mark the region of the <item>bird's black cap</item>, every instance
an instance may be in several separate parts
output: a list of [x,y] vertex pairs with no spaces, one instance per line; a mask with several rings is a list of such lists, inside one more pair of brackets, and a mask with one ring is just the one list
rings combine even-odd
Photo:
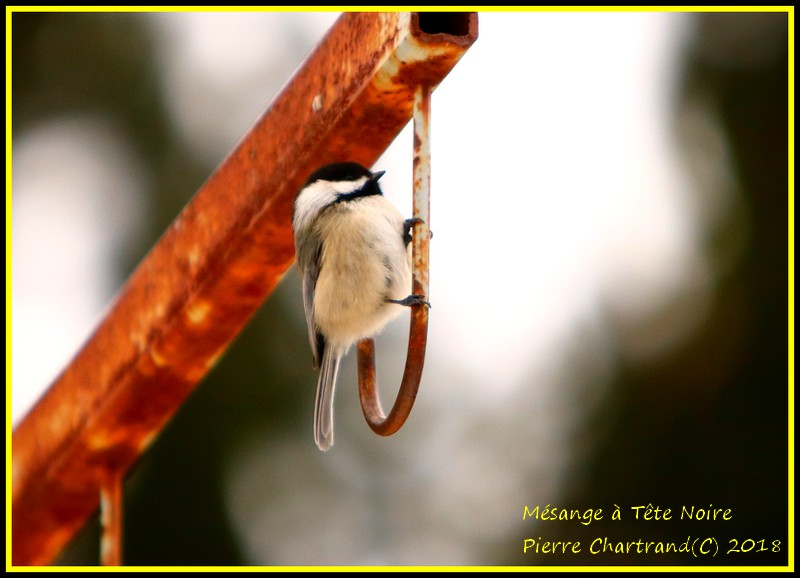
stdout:
[[355,181],[364,177],[368,178],[372,181],[377,181],[384,173],[384,171],[380,171],[373,174],[367,169],[358,163],[352,162],[339,162],[329,164],[319,168],[310,175],[305,184],[308,185],[316,181],[322,180],[334,182],[335,181]]

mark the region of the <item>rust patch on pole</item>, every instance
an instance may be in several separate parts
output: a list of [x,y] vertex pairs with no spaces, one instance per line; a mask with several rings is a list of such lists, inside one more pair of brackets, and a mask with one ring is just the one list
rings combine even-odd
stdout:
[[276,285],[294,260],[291,214],[294,197],[307,175],[325,163],[348,160],[371,166],[412,116],[413,93],[419,83],[436,87],[477,37],[477,14],[355,13],[342,16],[263,116],[209,178],[130,277],[104,320],[65,370],[14,431],[12,442],[12,565],[48,564],[97,507],[100,488],[110,473],[124,473],[150,443]]

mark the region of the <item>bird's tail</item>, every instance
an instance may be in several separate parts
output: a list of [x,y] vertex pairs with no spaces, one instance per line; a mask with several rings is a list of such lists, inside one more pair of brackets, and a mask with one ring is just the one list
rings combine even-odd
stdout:
[[340,356],[330,344],[326,344],[322,361],[315,402],[314,427],[314,435],[315,441],[320,450],[327,451],[334,444],[333,421],[333,403],[339,364]]

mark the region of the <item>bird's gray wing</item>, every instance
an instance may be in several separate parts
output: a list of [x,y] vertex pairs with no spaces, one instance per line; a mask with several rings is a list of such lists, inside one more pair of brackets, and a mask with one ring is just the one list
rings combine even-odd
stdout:
[[314,294],[320,269],[320,257],[322,249],[322,244],[318,238],[312,238],[300,243],[296,241],[298,265],[301,274],[303,299],[308,333],[312,354],[313,367],[318,370],[324,349],[324,338],[316,326],[314,311]]

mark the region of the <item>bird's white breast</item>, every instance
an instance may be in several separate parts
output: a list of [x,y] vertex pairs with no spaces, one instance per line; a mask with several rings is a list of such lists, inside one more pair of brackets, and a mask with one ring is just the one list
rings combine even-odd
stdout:
[[404,219],[397,209],[383,197],[376,195],[338,204],[327,209],[320,217],[319,225],[323,240],[321,268],[315,291],[314,308],[316,323],[322,332],[332,344],[345,348],[360,339],[378,333],[385,324],[403,311],[401,306],[385,302],[386,298],[401,299],[409,295],[411,290],[410,258],[402,236]]

